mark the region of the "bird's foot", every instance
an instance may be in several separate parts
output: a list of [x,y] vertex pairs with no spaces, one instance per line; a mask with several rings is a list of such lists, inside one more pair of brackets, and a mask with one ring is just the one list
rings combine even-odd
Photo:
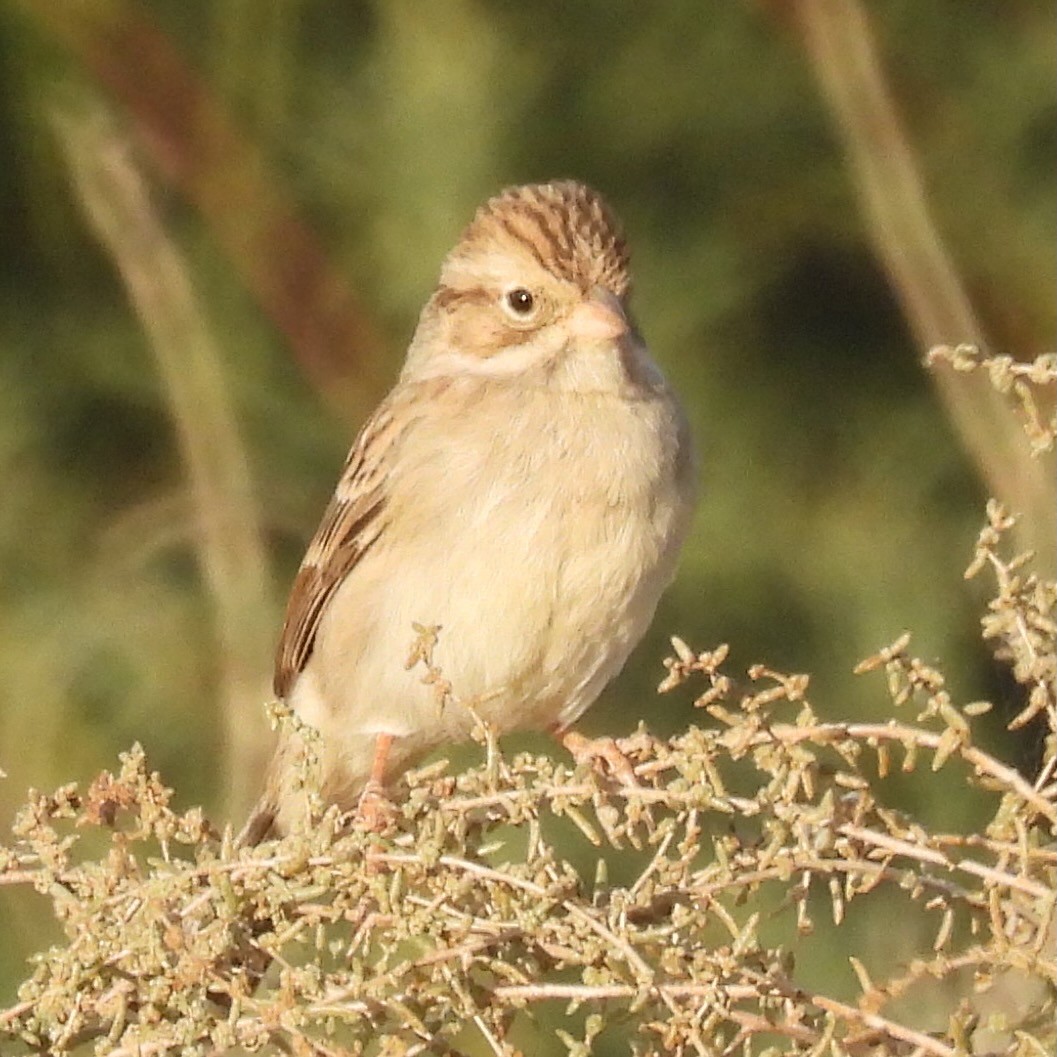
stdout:
[[370,832],[380,833],[386,829],[395,816],[395,807],[387,797],[380,783],[372,780],[367,783],[359,799],[355,814],[355,823]]
[[591,739],[575,732],[567,732],[562,739],[562,743],[578,765],[602,763],[625,786],[639,786],[639,782],[631,762],[612,737],[602,737]]

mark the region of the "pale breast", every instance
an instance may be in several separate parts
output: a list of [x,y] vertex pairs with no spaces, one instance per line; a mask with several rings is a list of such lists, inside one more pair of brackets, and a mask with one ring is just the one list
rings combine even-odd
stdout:
[[568,725],[588,706],[623,663],[651,620],[658,598],[671,577],[690,509],[685,486],[685,431],[674,406],[658,399],[634,406],[618,401],[603,414],[587,397],[530,392],[510,395],[500,429],[484,433],[479,415],[447,416],[442,426],[427,419],[409,436],[393,475],[386,519],[400,530],[387,532],[340,588],[322,624],[309,672],[346,738],[384,730],[403,737],[430,729],[437,741],[466,735],[470,720],[463,709],[439,715],[434,695],[421,683],[421,672],[404,669],[417,625],[441,626],[434,658],[459,698],[470,701],[500,730]]

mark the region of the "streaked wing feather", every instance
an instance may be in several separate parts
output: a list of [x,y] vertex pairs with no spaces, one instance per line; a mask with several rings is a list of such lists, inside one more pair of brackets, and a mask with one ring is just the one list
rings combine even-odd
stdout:
[[389,401],[385,401],[364,426],[352,447],[334,495],[309,546],[292,588],[275,660],[274,690],[283,699],[310,658],[322,618],[333,595],[383,531],[387,473],[391,449],[400,432]]

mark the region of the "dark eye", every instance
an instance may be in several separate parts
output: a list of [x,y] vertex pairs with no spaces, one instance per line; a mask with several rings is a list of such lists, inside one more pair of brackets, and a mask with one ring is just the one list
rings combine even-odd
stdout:
[[535,298],[529,290],[520,287],[508,291],[505,296],[505,302],[507,307],[515,316],[526,317],[532,313],[535,305]]

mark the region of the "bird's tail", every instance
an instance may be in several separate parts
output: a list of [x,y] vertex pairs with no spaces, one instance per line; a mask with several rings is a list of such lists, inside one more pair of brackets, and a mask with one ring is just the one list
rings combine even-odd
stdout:
[[265,840],[279,835],[276,826],[277,809],[272,798],[266,794],[254,806],[236,839],[238,847],[253,847]]

